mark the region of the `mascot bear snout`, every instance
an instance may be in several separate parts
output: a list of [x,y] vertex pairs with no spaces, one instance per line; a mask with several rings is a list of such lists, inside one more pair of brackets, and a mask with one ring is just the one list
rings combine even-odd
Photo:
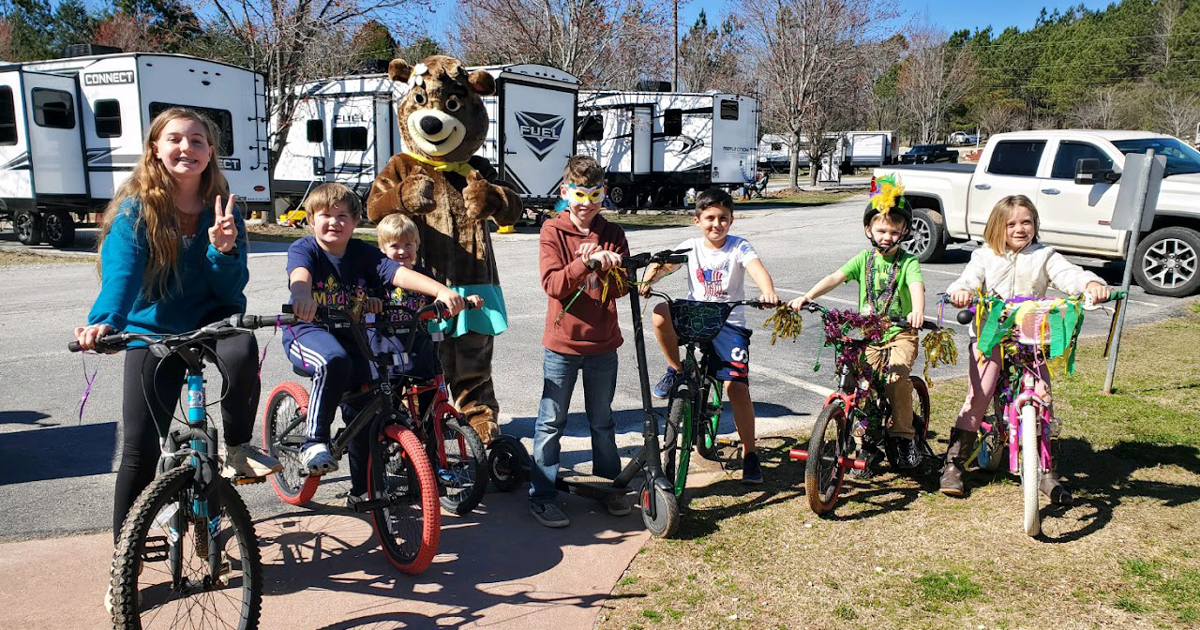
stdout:
[[430,109],[409,117],[407,123],[409,134],[417,150],[432,157],[441,157],[452,153],[459,147],[466,135],[465,125],[455,117],[442,111]]

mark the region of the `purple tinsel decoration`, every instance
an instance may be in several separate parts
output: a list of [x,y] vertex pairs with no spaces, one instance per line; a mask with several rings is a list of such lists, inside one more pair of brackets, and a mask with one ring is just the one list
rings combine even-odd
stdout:
[[[831,310],[823,316],[827,343],[835,343],[840,345],[840,351],[835,360],[838,366],[855,364],[862,359],[862,346],[880,341],[889,327],[888,321],[878,314],[864,314],[850,310]],[[856,339],[847,339],[846,334],[855,328],[862,332],[861,343]]]

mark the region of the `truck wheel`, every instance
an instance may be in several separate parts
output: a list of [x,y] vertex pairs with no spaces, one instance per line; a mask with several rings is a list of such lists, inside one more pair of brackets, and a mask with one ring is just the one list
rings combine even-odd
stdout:
[[902,248],[917,257],[921,263],[933,261],[941,257],[946,247],[945,232],[942,216],[936,211],[924,208],[914,208],[910,238],[902,243]]
[[614,206],[623,209],[627,201],[628,193],[627,189],[621,185],[615,185],[610,187],[607,194],[608,198]]
[[69,212],[64,210],[52,210],[45,215],[43,221],[43,234],[48,244],[56,248],[66,248],[74,244],[75,238],[75,221]]
[[1200,288],[1200,232],[1186,227],[1167,227],[1152,232],[1140,243],[1135,254],[1133,274],[1138,285],[1150,294],[1177,297],[1193,294]]
[[42,239],[42,231],[41,218],[38,214],[26,210],[18,212],[15,216],[13,221],[14,227],[18,241],[24,245],[31,246],[39,244]]

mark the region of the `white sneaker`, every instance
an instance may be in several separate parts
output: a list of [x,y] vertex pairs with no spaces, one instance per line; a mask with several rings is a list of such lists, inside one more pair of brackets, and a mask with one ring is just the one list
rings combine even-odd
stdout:
[[227,446],[223,462],[222,475],[228,478],[252,478],[263,477],[282,471],[282,465],[277,459],[245,443],[233,446]]
[[337,471],[339,467],[337,461],[332,457],[327,443],[314,443],[305,447],[301,454],[302,463],[308,468],[310,476],[318,476]]

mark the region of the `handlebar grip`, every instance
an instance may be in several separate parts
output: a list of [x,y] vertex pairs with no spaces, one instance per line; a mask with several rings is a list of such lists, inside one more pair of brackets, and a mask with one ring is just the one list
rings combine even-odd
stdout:
[[974,311],[970,310],[960,310],[957,315],[956,318],[959,324],[966,325],[970,324],[974,319],[975,315]]
[[686,263],[688,259],[686,255],[679,254],[675,254],[667,257],[665,262],[668,264],[681,264]]
[[78,341],[71,341],[68,345],[68,350],[73,353],[82,351],[82,347],[80,345]]

